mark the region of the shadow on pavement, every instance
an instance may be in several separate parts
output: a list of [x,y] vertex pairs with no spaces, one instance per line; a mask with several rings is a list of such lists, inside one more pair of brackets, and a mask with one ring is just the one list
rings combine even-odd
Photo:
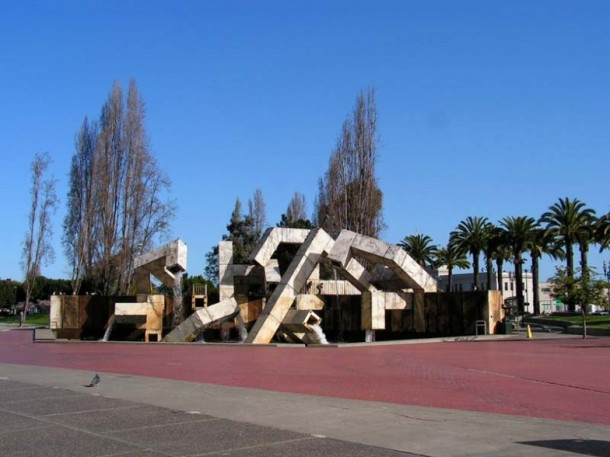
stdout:
[[534,441],[520,442],[519,444],[548,448],[591,456],[598,457],[606,457],[610,456],[610,442],[608,441],[580,439],[566,439],[564,440],[550,440]]

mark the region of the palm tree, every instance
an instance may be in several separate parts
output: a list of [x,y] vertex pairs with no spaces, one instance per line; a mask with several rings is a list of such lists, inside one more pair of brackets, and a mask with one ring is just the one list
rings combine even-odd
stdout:
[[491,223],[488,223],[486,229],[486,234],[484,252],[486,260],[487,280],[487,290],[492,290],[493,286],[493,260],[499,261],[498,268],[498,274],[497,278],[498,290],[502,291],[502,264],[505,258],[501,258],[497,255],[501,252],[501,249],[504,244],[503,233],[501,229]]
[[496,270],[498,290],[504,295],[503,284],[503,270],[505,262],[510,262],[511,258],[511,249],[506,238],[505,231],[500,227],[493,225],[487,240],[487,250],[486,255],[489,255],[496,264]]
[[533,307],[535,316],[540,314],[539,281],[539,261],[543,254],[547,254],[554,259],[563,259],[565,256],[562,247],[557,244],[552,232],[542,228],[536,228],[529,248],[531,259],[531,266],[533,286]]
[[577,242],[579,246],[580,254],[580,266],[581,276],[584,281],[588,282],[590,271],[588,264],[588,253],[590,244],[596,242],[595,233],[595,228],[597,225],[597,219],[593,214],[584,218],[582,227],[581,228],[577,235]]
[[500,221],[500,226],[502,227],[507,244],[510,246],[515,270],[516,290],[517,301],[519,310],[524,309],[523,285],[522,272],[523,258],[522,254],[530,248],[537,224],[534,218],[527,216],[520,216],[516,217],[506,217]]
[[426,235],[417,234],[415,235],[411,235],[405,236],[403,240],[399,244],[419,265],[425,268],[431,268],[434,266],[435,262],[436,253],[438,249],[437,246],[432,244],[432,238]]
[[600,244],[600,252],[610,247],[610,213],[608,213],[600,217],[597,221],[595,229],[595,241]]
[[455,243],[458,248],[471,254],[472,258],[473,274],[475,287],[478,287],[479,281],[479,257],[480,253],[484,248],[486,243],[488,219],[484,217],[474,217],[470,216],[460,222],[456,229],[450,234],[450,243]]
[[[560,198],[558,202],[551,206],[548,211],[543,214],[540,219],[540,223],[544,224],[564,246],[566,257],[566,275],[572,282],[574,278],[574,252],[573,248],[575,243],[579,243],[581,248],[581,261],[587,264],[586,257],[590,237],[586,236],[594,219],[595,212],[592,208],[587,208],[585,204],[577,199],[571,199],[567,198]],[[568,305],[570,310],[574,312],[575,304],[570,298]]]
[[446,247],[438,249],[436,256],[436,267],[438,268],[442,266],[446,266],[448,273],[448,281],[446,291],[452,291],[452,272],[454,268],[465,269],[469,268],[470,264],[464,251],[460,249],[453,243],[449,242]]

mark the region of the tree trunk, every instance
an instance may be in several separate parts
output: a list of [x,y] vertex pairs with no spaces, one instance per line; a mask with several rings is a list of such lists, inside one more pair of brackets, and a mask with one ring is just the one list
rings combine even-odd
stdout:
[[533,283],[532,285],[533,289],[532,294],[533,292],[533,305],[534,315],[539,315],[540,313],[539,285],[539,258],[536,256],[532,256],[532,265],[531,263],[532,271],[532,279]]
[[498,290],[500,290],[502,296],[504,295],[503,288],[503,277],[502,273],[503,267],[503,261],[501,258],[497,258],[499,259],[496,259],[497,276]]
[[492,290],[493,286],[493,262],[490,255],[486,255],[486,259],[487,281],[487,290]]
[[448,268],[448,277],[447,292],[451,292],[452,288],[452,276],[453,278],[452,272],[452,268]]
[[[566,274],[569,279],[574,279],[574,266],[573,245],[570,241],[566,241]],[[573,296],[572,284],[567,292],[568,302],[568,311],[574,312],[576,308]]]
[[477,252],[471,252],[473,259],[473,276],[475,289],[473,290],[478,290],[479,276],[479,253]]
[[521,255],[515,256],[515,270],[516,290],[516,294],[518,306],[518,311],[523,315],[525,312],[524,306],[523,285],[522,265],[523,261]]

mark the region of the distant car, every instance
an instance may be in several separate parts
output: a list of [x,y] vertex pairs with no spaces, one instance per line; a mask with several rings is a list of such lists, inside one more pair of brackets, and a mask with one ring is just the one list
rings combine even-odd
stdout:
[[604,310],[605,311],[601,311],[600,310],[599,315],[610,315],[610,311]]

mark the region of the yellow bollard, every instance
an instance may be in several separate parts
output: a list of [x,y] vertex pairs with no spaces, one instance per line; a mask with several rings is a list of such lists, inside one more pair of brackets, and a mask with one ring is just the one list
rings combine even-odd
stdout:
[[533,338],[531,328],[529,324],[527,326],[527,337],[528,339],[532,339]]

